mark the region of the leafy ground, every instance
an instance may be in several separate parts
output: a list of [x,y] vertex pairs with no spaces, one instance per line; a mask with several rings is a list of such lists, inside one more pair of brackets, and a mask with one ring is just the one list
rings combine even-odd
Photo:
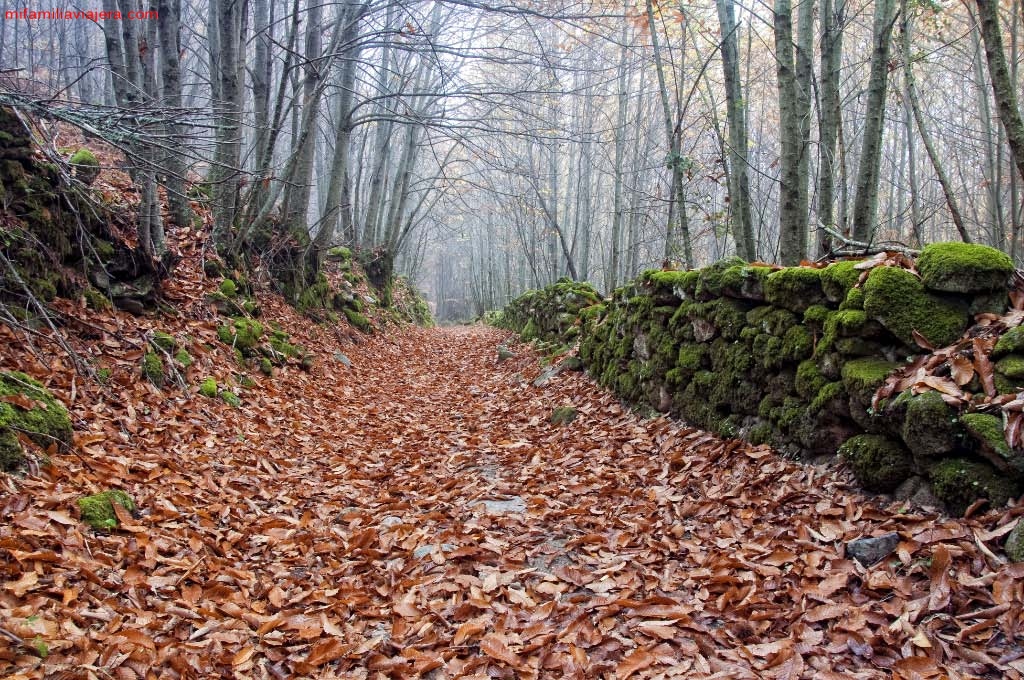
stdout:
[[[864,501],[841,470],[792,464],[763,449],[631,414],[581,374],[564,373],[542,388],[531,385],[541,366],[525,347],[505,363],[495,360],[504,333],[487,328],[411,329],[358,342],[308,323],[270,297],[261,301],[266,312],[321,358],[310,374],[290,365],[271,379],[255,373],[238,410],[196,394],[197,381],[209,373],[228,381],[232,355],[216,343],[216,321],[200,300],[206,282],[198,275],[177,280],[169,293],[182,312],[162,325],[211,344],[188,374],[190,389],[159,391],[137,377],[147,322],[120,314],[95,315],[68,305],[63,313],[80,321],[79,353],[115,369],[108,387],[80,378],[59,354],[33,355],[21,337],[0,326],[4,365],[43,377],[73,411],[77,448],[23,478],[0,478],[0,676],[20,677],[628,678],[908,678],[1024,678],[1024,564],[1003,565],[999,546],[1023,508],[960,520]],[[76,497],[107,488],[124,488],[135,496],[141,512],[112,534],[95,533],[77,520]],[[867,570],[843,555],[847,539],[897,530],[903,541],[891,558]],[[552,425],[548,415],[559,405],[575,405],[580,416],[569,425]],[[351,369],[331,358],[340,348],[352,362]]]

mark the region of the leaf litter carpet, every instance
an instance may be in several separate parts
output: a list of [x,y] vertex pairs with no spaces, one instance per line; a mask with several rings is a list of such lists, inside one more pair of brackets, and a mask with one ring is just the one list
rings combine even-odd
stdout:
[[[962,521],[864,499],[842,470],[792,464],[767,449],[721,440],[664,419],[644,420],[630,413],[580,373],[563,373],[541,389],[531,385],[540,365],[525,347],[513,359],[497,364],[495,348],[507,336],[491,328],[404,330],[391,338],[344,346],[353,368],[338,365],[308,375],[289,368],[273,381],[260,379],[239,410],[190,394],[169,400],[148,386],[130,385],[121,404],[75,405],[81,457],[66,456],[47,473],[30,475],[0,501],[0,676],[74,678],[563,678],[1024,678],[1024,565],[1004,565],[998,547],[1021,510],[1001,511]],[[126,488],[142,508],[112,534],[95,533],[77,521],[73,498],[106,487]],[[867,569],[843,555],[846,540],[897,530],[902,542],[890,558]],[[580,416],[570,425],[552,425],[547,417],[559,405],[575,405]],[[29,653],[38,641],[47,645],[46,659]]]

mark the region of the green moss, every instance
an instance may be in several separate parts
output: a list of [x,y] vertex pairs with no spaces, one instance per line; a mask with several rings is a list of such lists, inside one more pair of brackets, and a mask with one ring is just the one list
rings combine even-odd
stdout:
[[332,291],[325,274],[321,273],[318,274],[316,282],[302,290],[299,293],[296,304],[297,309],[304,312],[317,309],[325,309],[329,307],[332,296]]
[[865,407],[871,403],[873,395],[885,380],[899,365],[879,358],[864,358],[847,361],[842,368],[842,381],[847,391],[859,401]]
[[200,385],[199,391],[202,396],[209,398],[215,398],[218,394],[218,388],[216,380],[212,377],[208,377]]
[[107,385],[110,381],[112,374],[112,369],[105,367],[96,369],[95,374],[98,383],[102,385]]
[[864,309],[867,314],[876,320],[903,342],[911,346],[916,344],[913,335],[914,329],[935,346],[946,346],[957,340],[966,328],[968,321],[966,307],[961,303],[944,299],[926,291],[923,283],[912,273],[902,268],[880,266],[873,269],[864,285],[865,294]]
[[346,318],[351,325],[363,332],[368,333],[372,333],[373,329],[371,324],[365,315],[351,309],[346,309],[344,312]]
[[852,437],[842,444],[839,449],[840,456],[847,462],[858,481],[866,490],[879,492],[890,492],[894,490],[913,473],[912,457],[899,443],[879,435],[865,434]]
[[92,287],[88,287],[82,293],[88,308],[97,311],[104,311],[112,308],[112,304],[109,298],[104,294],[98,290]]
[[62,448],[70,446],[72,439],[71,423],[66,408],[40,383],[21,372],[1,372],[0,377],[0,397],[25,397],[32,401],[32,407],[27,409],[18,404],[7,401],[0,401],[0,470],[11,470],[19,466],[24,460],[23,452],[18,436],[19,431],[45,450],[55,444]]
[[730,257],[715,263],[697,271],[695,295],[700,299],[710,299],[722,295],[724,290],[723,278],[726,271],[737,266],[743,266],[747,263],[737,257]]
[[348,248],[343,246],[340,246],[329,249],[326,254],[328,259],[333,260],[347,261],[352,259],[352,251]]
[[194,363],[193,359],[189,353],[184,349],[180,349],[175,355],[175,359],[183,368],[188,368]]
[[826,305],[817,304],[809,306],[805,311],[803,317],[803,323],[814,330],[819,330],[823,329],[825,323],[832,311]]
[[797,368],[795,386],[796,393],[801,397],[808,400],[812,399],[818,392],[828,381],[822,374],[816,363],[813,359],[808,359],[801,362]]
[[849,292],[857,283],[863,271],[855,268],[859,261],[835,261],[821,270],[821,287],[828,300],[834,303],[842,302],[847,297]]
[[178,347],[178,342],[174,336],[162,331],[156,330],[153,334],[153,344],[165,352],[172,353],[176,351]]
[[783,358],[787,361],[800,361],[811,356],[814,348],[814,339],[810,331],[805,327],[801,325],[795,325],[787,331],[782,341],[781,352]]
[[992,351],[991,356],[994,360],[1012,353],[1024,353],[1024,326],[1017,326],[1008,330],[1000,337]]
[[235,408],[239,408],[241,404],[241,400],[233,391],[223,390],[220,394],[221,399],[227,404]]
[[1024,379],[1024,355],[1020,354],[1009,354],[1000,359],[995,363],[994,367],[996,371],[1013,381],[1019,381]]
[[165,379],[164,376],[164,365],[160,356],[154,352],[148,352],[143,356],[142,363],[142,373],[152,384],[158,387],[163,387]]
[[763,333],[755,337],[752,347],[752,353],[756,364],[761,367],[769,371],[778,369],[785,363],[786,359],[782,350],[783,340],[776,336]]
[[958,293],[975,293],[995,290],[1005,287],[1014,270],[1013,262],[1006,254],[990,247],[978,244],[954,243],[934,243],[925,247],[918,258],[917,265],[925,287],[933,290]]
[[214,259],[206,259],[203,263],[203,270],[205,275],[210,278],[216,278],[222,275],[224,270],[220,262]]
[[787,331],[798,323],[798,319],[795,314],[787,310],[769,306],[762,306],[748,312],[746,320],[749,325],[759,328],[762,332],[780,337],[784,336]]
[[798,313],[803,313],[811,305],[823,303],[825,298],[822,288],[821,270],[807,267],[790,267],[774,272],[767,277],[764,288],[766,301],[776,306],[785,308]]
[[100,171],[100,165],[94,154],[88,148],[81,148],[72,155],[68,162],[74,167],[75,177],[87,185],[92,184],[98,176]]
[[552,424],[561,425],[569,424],[577,418],[578,414],[577,409],[571,406],[559,406],[553,410],[549,419]]
[[744,299],[757,300],[764,300],[764,282],[773,270],[769,267],[763,266],[754,266],[737,264],[722,271],[719,283],[721,294]]
[[531,317],[527,322],[520,333],[521,340],[528,342],[535,339],[539,336],[539,329],[536,322]]
[[843,399],[847,396],[846,388],[842,382],[837,381],[824,384],[815,395],[808,408],[809,413],[816,414],[828,408],[838,400]]
[[260,361],[259,370],[265,375],[269,377],[273,375],[273,365],[269,358],[263,357]]
[[218,327],[218,338],[224,343],[232,346],[244,356],[248,355],[258,346],[264,331],[262,324],[254,320],[243,317],[233,318],[232,324]]
[[119,523],[112,504],[116,503],[129,511],[134,511],[136,506],[130,495],[121,490],[110,490],[78,499],[77,504],[80,510],[81,519],[97,530],[107,530],[116,528]]
[[860,310],[864,309],[865,293],[862,288],[852,288],[847,295],[844,301],[840,304],[839,308],[841,311],[850,310]]
[[219,292],[226,297],[230,299],[236,297],[238,293],[236,284],[233,279],[227,278],[220,283]]
[[950,511],[956,514],[961,514],[975,501],[980,498],[988,498],[992,508],[1000,508],[1019,493],[1019,486],[988,464],[978,461],[963,459],[946,459],[931,467],[928,472],[934,495],[945,504]]
[[963,415],[961,421],[966,429],[978,442],[991,460],[1001,469],[1015,476],[1024,475],[1024,456],[1014,451],[1006,442],[1002,419],[994,415],[982,413],[971,413]]

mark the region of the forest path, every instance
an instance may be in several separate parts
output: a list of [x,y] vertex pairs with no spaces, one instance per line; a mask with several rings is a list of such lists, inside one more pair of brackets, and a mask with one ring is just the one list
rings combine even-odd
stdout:
[[[582,374],[564,372],[542,388],[532,386],[541,365],[527,348],[499,364],[495,348],[508,334],[479,326],[410,330],[345,348],[353,368],[335,362],[310,374],[290,369],[246,394],[242,408],[140,413],[116,426],[135,437],[132,457],[111,455],[99,472],[136,493],[143,514],[112,535],[93,534],[55,509],[67,501],[68,491],[39,489],[27,508],[9,515],[21,534],[0,545],[36,571],[0,593],[0,610],[45,632],[51,657],[31,671],[31,658],[0,655],[0,674],[87,676],[90,667],[118,677],[144,677],[149,668],[175,669],[182,677],[470,678],[841,678],[928,677],[944,671],[988,677],[1018,677],[1023,567],[989,565],[974,545],[994,524],[879,509],[849,490],[843,474],[785,461],[766,449],[723,441],[663,419],[640,420]],[[899,530],[899,555],[868,570],[842,556],[845,540]],[[552,425],[548,415],[559,405],[573,405],[580,416],[570,425]]]

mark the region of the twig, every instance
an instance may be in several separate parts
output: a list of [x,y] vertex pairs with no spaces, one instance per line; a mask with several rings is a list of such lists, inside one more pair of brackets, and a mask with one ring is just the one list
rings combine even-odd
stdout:
[[920,250],[913,249],[901,243],[889,241],[870,243],[852,239],[830,227],[819,222],[817,228],[825,232],[838,241],[842,242],[843,247],[837,249],[833,248],[819,260],[823,260],[835,257],[865,255],[872,255],[884,252],[895,251],[910,256],[916,256],[920,254]]

